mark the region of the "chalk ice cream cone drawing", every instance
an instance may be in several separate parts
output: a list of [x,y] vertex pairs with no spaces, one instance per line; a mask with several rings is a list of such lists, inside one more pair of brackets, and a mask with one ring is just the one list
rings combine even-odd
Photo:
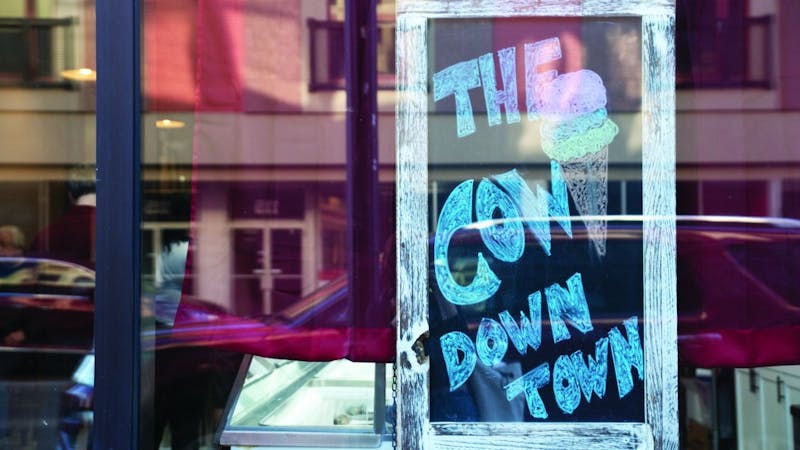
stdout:
[[606,250],[607,222],[608,146],[619,132],[618,126],[606,115],[606,90],[599,75],[589,70],[581,70],[560,75],[551,81],[541,84],[536,106],[542,120],[540,130],[543,151],[553,160],[559,163],[570,194],[578,211],[583,217],[589,236],[598,254],[604,257]]

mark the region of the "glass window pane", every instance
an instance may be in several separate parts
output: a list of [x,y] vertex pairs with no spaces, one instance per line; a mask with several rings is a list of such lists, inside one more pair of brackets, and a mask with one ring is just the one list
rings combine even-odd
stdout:
[[55,0],[31,2],[16,1],[0,3],[0,87],[0,132],[4,146],[0,156],[0,348],[0,448],[56,448],[61,443],[86,447],[90,434],[94,364],[92,352],[95,274],[95,80],[94,1],[77,2]]
[[[347,79],[345,33],[348,25],[342,1],[143,1],[142,45],[143,81],[142,149],[143,269],[141,439],[145,447],[223,446],[248,426],[281,441],[275,429],[326,433],[342,446],[378,443],[385,406],[385,363],[394,351],[393,299],[380,294],[362,304],[350,294],[348,281],[353,225],[348,212],[348,132]],[[392,54],[394,38],[391,27],[381,35],[384,56]],[[393,217],[392,188],[376,207]],[[383,244],[392,245],[393,222],[380,224]],[[383,70],[393,76],[393,66],[384,61]],[[225,429],[220,441],[214,441],[214,432]],[[381,324],[370,319],[384,316],[389,315]],[[374,273],[382,269],[376,255]],[[384,277],[394,284],[394,271]],[[383,182],[391,187],[391,174]]]
[[796,412],[800,351],[797,328],[797,256],[800,251],[800,223],[798,219],[798,155],[796,148],[799,127],[797,62],[800,4],[788,1],[736,0],[694,1],[678,0],[676,12],[677,98],[677,213],[694,216],[678,222],[677,269],[681,448],[738,448],[759,447],[792,448],[797,445]]
[[644,366],[620,368],[620,330],[627,335],[632,352],[643,347],[636,330],[654,317],[643,317],[642,221],[621,214],[642,214],[641,23],[637,19],[521,18],[517,19],[436,19],[428,21],[428,133],[429,227],[430,419],[434,422],[616,422],[644,420]]

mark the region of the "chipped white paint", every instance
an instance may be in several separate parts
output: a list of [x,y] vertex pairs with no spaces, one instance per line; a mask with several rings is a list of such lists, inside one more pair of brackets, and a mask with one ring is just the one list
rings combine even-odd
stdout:
[[417,338],[428,329],[427,318],[427,213],[427,141],[428,135],[426,115],[427,101],[427,61],[425,57],[426,41],[426,20],[422,16],[398,16],[396,25],[397,41],[396,51],[398,72],[397,77],[398,94],[397,127],[397,256],[398,354],[397,430],[401,448],[429,448],[426,432],[429,424],[428,399],[428,370],[417,370],[418,365],[412,347]]
[[422,361],[418,361],[418,355],[415,349],[415,345],[421,336],[423,336],[429,329],[427,319],[421,322],[410,324],[411,327],[398,337],[397,348],[397,354],[400,359],[409,361],[407,366],[406,364],[406,369],[413,373],[421,372],[427,374],[428,366],[428,360]]
[[[436,423],[431,426],[434,435],[431,441],[436,449],[485,449],[489,448],[506,449],[590,449],[623,448],[645,450],[652,449],[653,440],[647,424],[635,423],[610,424],[604,423],[561,423],[557,424],[535,423],[522,423],[518,424],[500,423],[460,424],[448,423]],[[464,438],[468,431],[470,438]]]
[[[397,37],[398,98],[397,135],[398,337],[398,440],[402,449],[520,449],[525,448],[674,449],[678,446],[675,257],[675,215],[674,24],[674,0],[476,0],[472,1],[398,0]],[[644,222],[644,292],[645,423],[430,423],[427,363],[417,364],[413,344],[428,329],[427,170],[427,51],[426,32],[428,19],[443,17],[506,17],[511,16],[642,16],[643,53],[643,213],[652,219]]]
[[628,16],[669,15],[674,14],[675,0],[471,0],[399,0],[397,7],[398,14],[418,14],[429,18],[446,17],[509,17],[520,16],[524,17],[541,16]]
[[678,398],[676,272],[675,189],[675,103],[674,16],[644,16],[642,23],[643,60],[642,65],[643,92],[642,101],[643,123],[643,214],[653,219],[643,222],[644,254],[644,334],[646,422],[652,427],[656,449],[675,449],[678,445]]

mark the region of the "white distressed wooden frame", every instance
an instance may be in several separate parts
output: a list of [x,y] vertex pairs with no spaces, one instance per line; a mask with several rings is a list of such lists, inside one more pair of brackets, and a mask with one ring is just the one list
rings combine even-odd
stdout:
[[[397,91],[398,95],[396,149],[397,153],[398,387],[397,443],[401,449],[519,449],[523,448],[598,449],[644,448],[673,449],[678,447],[677,384],[675,188],[674,0],[397,0]],[[418,361],[413,345],[428,329],[427,172],[428,168],[427,91],[427,23],[434,18],[532,17],[538,16],[613,17],[641,17],[642,23],[643,211],[645,219],[643,225],[644,303],[645,423],[433,423],[429,422],[428,361]]]

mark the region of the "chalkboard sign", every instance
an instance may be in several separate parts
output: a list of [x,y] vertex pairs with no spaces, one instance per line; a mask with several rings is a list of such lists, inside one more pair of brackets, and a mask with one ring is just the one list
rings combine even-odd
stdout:
[[[640,115],[641,71],[641,19],[530,18],[526,19],[441,19],[428,22],[428,79],[433,81],[428,107],[429,191],[438,197],[430,202],[429,231],[431,251],[429,287],[431,421],[644,421],[644,366],[640,324],[643,308],[641,221],[607,222],[609,168],[625,164],[625,176],[641,179],[641,142],[620,131],[620,124],[631,124]],[[444,168],[442,160],[463,162]]]
[[[426,442],[436,447],[478,442],[474,436],[490,434],[504,437],[502,448],[528,447],[531,432],[548,439],[547,446],[606,443],[615,449],[654,444],[661,449],[677,446],[675,318],[674,152],[672,20],[668,2],[653,2],[632,7],[621,2],[585,2],[532,6],[474,2],[456,7],[453,2],[402,2],[398,8],[398,264],[400,390],[405,401],[400,408],[401,421],[418,425],[403,427],[401,442]],[[641,182],[640,212],[616,205],[611,215],[608,206],[621,200],[610,197],[609,182],[622,178]]]

